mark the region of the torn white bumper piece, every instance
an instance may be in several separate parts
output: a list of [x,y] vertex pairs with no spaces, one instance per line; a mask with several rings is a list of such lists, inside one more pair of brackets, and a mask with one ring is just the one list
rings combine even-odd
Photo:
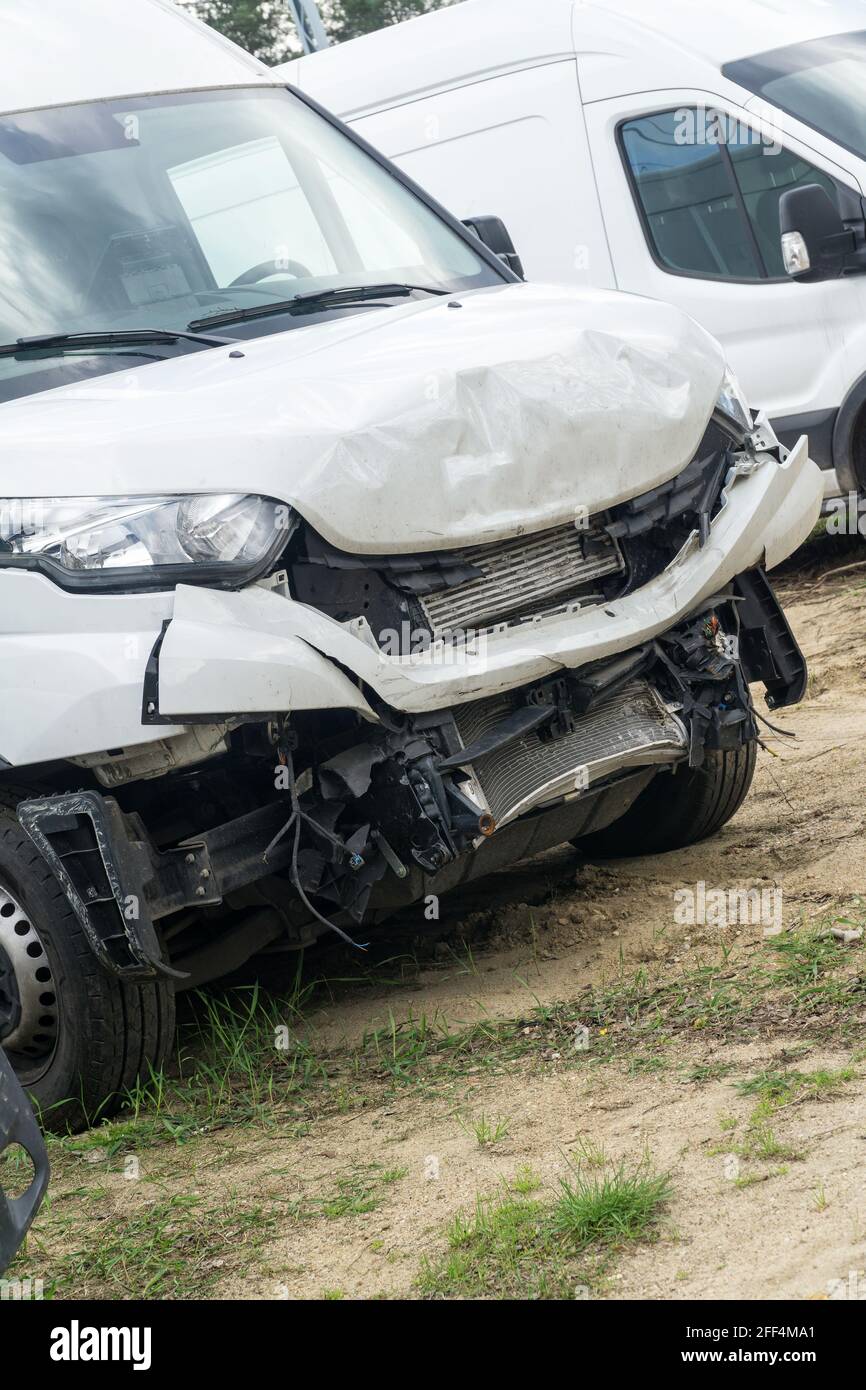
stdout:
[[309,607],[255,585],[237,594],[180,586],[159,655],[158,704],[162,716],[179,719],[209,715],[345,707],[372,713],[355,685],[333,663],[339,663],[394,708],[410,713],[446,708],[511,689],[565,668],[574,668],[633,647],[666,631],[743,571],[758,565],[775,566],[807,538],[819,514],[822,492],[821,472],[808,458],[806,438],[802,438],[781,465],[769,454],[760,455],[752,471],[735,474],[727,489],[727,502],[714,520],[707,545],[700,549],[695,536],[660,577],[622,599],[484,636],[463,648],[434,647],[414,655],[390,656],[380,650],[365,621],[341,625]]

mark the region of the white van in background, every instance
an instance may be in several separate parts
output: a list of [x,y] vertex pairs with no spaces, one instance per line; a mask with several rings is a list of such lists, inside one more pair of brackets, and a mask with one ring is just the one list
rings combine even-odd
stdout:
[[[752,405],[766,410],[783,442],[808,431],[812,456],[825,471],[825,496],[866,489],[866,280],[859,250],[866,240],[866,7],[858,0],[734,0],[720,8],[673,0],[652,8],[642,0],[539,0],[530,10],[519,0],[470,0],[282,67],[289,81],[340,115],[461,217],[496,213],[508,226],[529,279],[611,287],[673,301],[720,339]],[[815,267],[804,285],[786,275],[780,236],[780,199],[809,185],[813,192],[797,195],[795,220],[823,218],[820,234],[834,238],[838,255]]]

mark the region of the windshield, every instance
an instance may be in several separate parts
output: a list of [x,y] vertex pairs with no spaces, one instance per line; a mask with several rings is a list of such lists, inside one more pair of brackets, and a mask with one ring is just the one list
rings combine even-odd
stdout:
[[[338,286],[409,285],[442,292],[501,283],[496,271],[415,195],[330,122],[283,88],[135,98],[0,117],[0,345],[43,334],[149,328],[171,329]],[[181,352],[202,350],[188,340],[160,350],[90,346],[65,359],[42,352],[0,358],[0,399]],[[312,312],[296,319],[280,313],[231,329],[231,334],[275,332],[316,321]],[[316,307],[315,314],[372,311],[376,301],[335,296],[332,306]]]
[[722,66],[722,74],[866,159],[866,30],[825,37],[777,49]]

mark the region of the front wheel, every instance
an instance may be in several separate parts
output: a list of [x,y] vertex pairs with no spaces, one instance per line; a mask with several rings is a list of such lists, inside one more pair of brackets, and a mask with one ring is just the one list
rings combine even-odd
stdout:
[[732,818],[746,797],[753,778],[756,760],[756,744],[752,742],[733,750],[708,750],[700,768],[685,768],[657,774],[622,817],[601,831],[576,839],[572,843],[589,857],[612,858],[661,853],[690,845],[715,834]]
[[43,1127],[56,1131],[79,1130],[116,1111],[138,1078],[163,1065],[174,1039],[174,994],[172,982],[162,979],[125,983],[108,973],[97,961],[60,885],[8,806],[0,807],[0,975],[13,985],[0,992],[0,1038],[21,1082],[39,1110]]

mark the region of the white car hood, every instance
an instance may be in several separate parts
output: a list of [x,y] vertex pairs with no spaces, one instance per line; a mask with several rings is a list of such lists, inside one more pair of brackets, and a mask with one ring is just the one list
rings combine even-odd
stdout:
[[292,504],[333,546],[358,553],[411,552],[504,538],[565,522],[641,493],[675,475],[693,457],[716,401],[725,366],[720,345],[692,320],[670,305],[629,295],[551,286],[507,284],[495,288],[369,311],[241,343],[242,358],[218,347],[0,405],[0,491],[4,497],[247,491]]

